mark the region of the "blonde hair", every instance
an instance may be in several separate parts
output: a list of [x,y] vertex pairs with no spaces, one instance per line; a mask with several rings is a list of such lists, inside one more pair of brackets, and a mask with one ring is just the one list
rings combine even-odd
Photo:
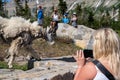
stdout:
[[115,74],[115,76],[119,77],[120,71],[120,39],[117,33],[110,28],[104,28],[100,29],[95,32],[93,37],[94,41],[93,47],[93,51],[94,55],[93,53],[95,59],[98,59],[102,57],[108,59],[108,62],[111,68]]

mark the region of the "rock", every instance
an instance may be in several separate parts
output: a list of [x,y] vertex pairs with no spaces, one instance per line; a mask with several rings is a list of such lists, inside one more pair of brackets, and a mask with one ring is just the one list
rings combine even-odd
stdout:
[[56,32],[58,38],[71,39],[74,41],[75,45],[76,45],[84,49],[85,48],[89,48],[87,47],[88,43],[89,45],[89,46],[93,44],[90,44],[89,43],[89,41],[91,36],[95,30],[87,27],[83,25],[78,25],[78,28],[74,28],[74,27],[68,24],[60,23],[58,25],[58,30]]
[[88,41],[82,40],[74,40],[75,43],[74,44],[79,47],[83,49],[86,48],[87,42]]
[[69,56],[66,56],[62,57],[48,58],[44,58],[40,61],[35,61],[34,64],[34,68],[30,69],[26,71],[18,70],[11,71],[8,69],[0,69],[0,80],[57,80],[55,79],[59,80],[61,79],[57,79],[61,76],[62,79],[67,80],[67,77],[70,80],[74,80],[70,78],[73,78],[75,72],[77,67],[76,64],[76,63],[73,57]]

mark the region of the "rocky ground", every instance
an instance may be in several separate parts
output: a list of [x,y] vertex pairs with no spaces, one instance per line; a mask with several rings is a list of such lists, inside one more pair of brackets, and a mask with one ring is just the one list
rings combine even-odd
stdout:
[[[16,70],[11,71],[8,69],[0,69],[0,80],[54,80],[55,77],[57,80],[63,80],[65,79],[62,79],[66,77],[70,80],[73,80],[73,78],[75,71],[77,67],[76,63],[73,57],[69,56],[65,56],[67,57],[62,57],[48,58],[44,58],[40,61],[36,61],[32,60],[31,63],[33,62],[33,65],[29,63],[29,70],[25,71],[19,70],[14,69]],[[59,78],[59,76],[63,77],[60,79],[58,79],[57,78]],[[66,78],[65,80],[67,80]],[[32,68],[33,67],[35,68]]]

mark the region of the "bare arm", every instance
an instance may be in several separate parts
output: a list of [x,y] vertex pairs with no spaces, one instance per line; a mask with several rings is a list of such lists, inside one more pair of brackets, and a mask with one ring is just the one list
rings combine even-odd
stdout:
[[78,66],[78,68],[75,75],[74,80],[92,80],[96,74],[96,70],[94,64],[91,62],[86,63],[85,61],[86,61],[84,57],[83,51],[81,50],[79,51],[77,51],[76,54],[75,58],[77,62]]
[[76,52],[76,56],[73,58],[75,58],[77,62],[78,68],[75,75],[74,80],[78,80],[79,75],[81,71],[82,67],[84,67],[85,63],[85,59],[83,53],[83,51],[81,50]]

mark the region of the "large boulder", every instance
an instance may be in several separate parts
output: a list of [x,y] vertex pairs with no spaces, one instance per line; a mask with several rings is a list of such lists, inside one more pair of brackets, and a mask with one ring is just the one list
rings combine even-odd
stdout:
[[68,24],[60,23],[58,25],[58,30],[56,32],[58,38],[68,39],[72,39],[75,44],[76,45],[82,48],[87,48],[87,46],[91,38],[91,36],[95,30],[87,27],[83,25],[78,25],[78,28],[74,28],[74,27]]

